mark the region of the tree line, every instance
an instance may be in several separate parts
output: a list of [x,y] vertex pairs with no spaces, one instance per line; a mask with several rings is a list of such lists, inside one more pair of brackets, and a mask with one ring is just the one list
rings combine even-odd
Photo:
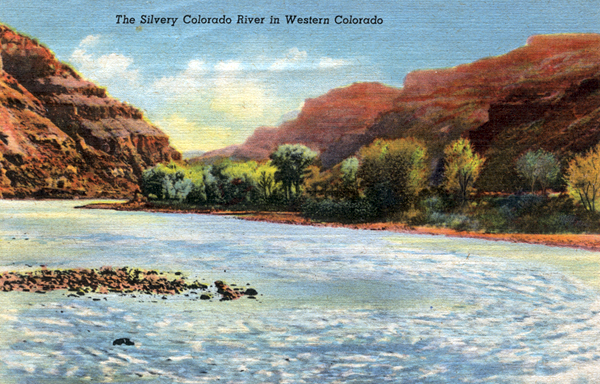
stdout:
[[541,149],[522,154],[514,165],[518,176],[528,185],[529,195],[541,190],[537,197],[506,197],[488,198],[474,195],[477,180],[486,159],[473,150],[469,140],[462,138],[450,143],[443,151],[443,178],[437,186],[432,183],[431,161],[425,144],[414,137],[394,140],[378,139],[331,169],[325,170],[320,167],[318,153],[301,144],[287,144],[279,146],[265,162],[239,162],[223,159],[211,163],[159,165],[143,173],[141,189],[144,195],[157,202],[229,209],[284,209],[300,211],[306,216],[318,220],[353,221],[394,220],[471,229],[475,222],[487,223],[485,228],[503,228],[522,219],[522,215],[534,216],[550,204],[558,204],[545,198],[548,189],[561,178],[567,187],[561,196],[560,221],[570,222],[567,217],[575,212],[581,216],[581,209],[591,214],[596,213],[596,202],[600,194],[600,146],[573,158],[563,173],[557,156]]

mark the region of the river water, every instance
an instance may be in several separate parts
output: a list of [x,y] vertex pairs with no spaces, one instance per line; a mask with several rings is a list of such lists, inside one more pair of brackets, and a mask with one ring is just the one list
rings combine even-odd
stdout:
[[[183,296],[162,298],[145,295],[92,294],[75,298],[60,290],[42,294],[23,292],[0,293],[0,383],[137,383],[383,383],[594,383],[600,375],[600,304],[597,287],[597,252],[499,242],[335,228],[319,228],[244,221],[231,217],[72,209],[82,202],[66,201],[0,201],[0,271],[28,271],[45,264],[51,269],[86,267],[124,266],[184,272],[190,278],[210,282],[217,280],[257,288],[258,300],[243,298],[233,302],[202,301]],[[114,339],[129,337],[135,346],[112,346]]]

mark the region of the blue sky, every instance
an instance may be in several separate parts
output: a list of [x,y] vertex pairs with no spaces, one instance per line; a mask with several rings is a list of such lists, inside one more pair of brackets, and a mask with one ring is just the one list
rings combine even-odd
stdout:
[[[523,45],[529,36],[543,33],[600,32],[600,1],[528,0],[516,1],[496,0],[344,1],[196,1],[176,0],[168,1],[56,0],[3,0],[0,10],[0,21],[34,37],[54,51],[58,58],[73,65],[83,76],[107,88],[111,95],[141,108],[151,120],[169,134],[172,143],[181,151],[214,149],[241,142],[259,126],[276,125],[286,113],[300,108],[305,99],[318,96],[333,88],[359,81],[377,81],[400,88],[407,73],[417,69],[449,67],[504,53]],[[232,17],[231,25],[184,25],[182,17],[199,15],[213,17]],[[329,17],[331,25],[286,25],[284,15]],[[381,25],[335,25],[335,15],[371,18],[376,15],[384,21]],[[175,26],[140,24],[141,15],[178,18]],[[238,15],[265,17],[266,25],[236,24]],[[137,19],[133,25],[116,24],[118,13]],[[270,15],[280,17],[281,25],[268,25]]]

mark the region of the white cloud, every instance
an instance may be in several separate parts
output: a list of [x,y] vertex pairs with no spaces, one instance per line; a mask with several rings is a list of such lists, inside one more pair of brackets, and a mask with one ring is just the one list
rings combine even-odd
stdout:
[[276,60],[267,68],[271,71],[297,70],[300,69],[304,70],[325,69],[333,69],[353,64],[351,61],[343,59],[337,59],[329,57],[315,58],[311,58],[307,52],[300,50],[296,47],[287,50],[285,57]]
[[257,82],[248,79],[236,77],[225,79],[221,78],[217,80],[217,85],[213,90],[213,96],[209,106],[211,110],[228,115],[230,119],[239,120],[256,120],[263,117],[267,108],[276,105],[275,101],[268,98],[263,85]]
[[198,73],[204,72],[206,70],[205,67],[205,62],[202,60],[191,60],[188,64],[186,71],[193,74]]
[[186,94],[197,91],[205,87],[205,77],[207,70],[204,60],[191,60],[184,71],[174,76],[164,77],[154,82],[153,87],[157,93],[162,94],[168,93],[177,94]]
[[138,83],[139,76],[139,70],[133,68],[133,59],[124,55],[113,53],[99,56],[93,53],[88,52],[88,48],[97,44],[100,39],[100,35],[89,35],[80,42],[79,47],[74,50],[69,59],[85,77],[97,82],[103,86],[114,81],[118,81],[118,83],[124,83],[130,86]]
[[100,35],[88,35],[79,43],[80,47],[90,47],[94,46],[98,43],[100,39]]
[[269,68],[269,70],[274,71],[281,71],[292,68],[296,65],[303,62],[307,59],[308,55],[306,51],[301,51],[296,47],[289,49],[285,57],[281,59],[276,60]]
[[327,57],[325,57],[320,59],[318,66],[319,68],[324,69],[336,68],[348,65],[350,65],[350,62],[346,60],[342,59],[335,59]]
[[214,69],[219,72],[232,72],[241,70],[242,66],[241,62],[233,60],[229,60],[227,61],[221,61],[217,64],[215,65]]

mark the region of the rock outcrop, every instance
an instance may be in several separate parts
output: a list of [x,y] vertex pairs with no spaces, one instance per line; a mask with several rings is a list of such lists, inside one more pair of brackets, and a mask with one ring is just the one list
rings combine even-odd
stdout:
[[104,89],[82,78],[73,69],[57,60],[51,52],[36,41],[0,25],[0,55],[2,64],[0,74],[0,192],[3,197],[119,197],[132,196],[138,188],[138,181],[144,168],[173,159],[180,159],[181,155],[169,145],[168,136],[146,121],[138,109],[109,97]]

